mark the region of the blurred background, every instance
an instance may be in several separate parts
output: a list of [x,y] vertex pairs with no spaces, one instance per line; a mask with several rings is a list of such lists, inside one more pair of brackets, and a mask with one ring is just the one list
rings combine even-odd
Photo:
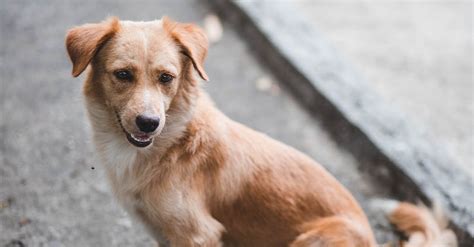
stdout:
[[[303,107],[299,99],[287,89],[286,82],[277,78],[249,44],[249,37],[243,35],[225,18],[217,18],[215,7],[207,1],[193,0],[141,0],[137,1],[47,0],[32,1],[20,0],[0,0],[0,246],[152,246],[152,242],[140,226],[134,224],[113,199],[104,176],[104,171],[94,154],[90,138],[90,127],[84,111],[81,87],[84,76],[71,78],[71,65],[64,46],[64,38],[67,30],[76,25],[100,21],[111,15],[130,20],[154,20],[166,15],[181,22],[195,22],[214,35],[205,66],[211,81],[203,85],[221,110],[232,118],[301,150],[322,164],[350,189],[366,210],[380,242],[393,239],[392,230],[382,216],[368,207],[367,200],[376,197],[395,197],[392,188],[386,188],[370,173],[360,169],[364,161],[339,144],[325,127],[328,123]],[[290,4],[296,12],[289,12],[287,18],[297,15],[306,21],[305,28],[317,30],[342,55],[343,59],[364,77],[373,91],[389,105],[399,109],[426,132],[430,133],[435,139],[456,162],[453,169],[473,177],[474,143],[474,108],[472,2],[467,0],[440,0],[434,1],[382,0],[292,1],[274,0],[274,4]]]
[[473,51],[473,32],[472,1],[442,0],[425,1],[395,0],[369,1],[365,0],[346,0],[342,1],[299,1],[295,2],[311,23],[320,30],[367,79],[371,86],[390,103],[401,109],[435,135],[437,140],[441,141],[467,172],[474,176],[472,167],[474,156],[473,118],[474,114]]

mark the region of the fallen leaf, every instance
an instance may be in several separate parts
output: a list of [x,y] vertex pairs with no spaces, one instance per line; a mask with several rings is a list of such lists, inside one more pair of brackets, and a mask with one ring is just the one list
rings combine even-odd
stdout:
[[267,76],[263,76],[256,80],[256,88],[261,91],[269,91],[272,87],[273,83],[272,79]]
[[215,43],[221,40],[223,34],[223,30],[221,22],[218,16],[217,16],[213,14],[209,14],[205,17],[204,22],[204,28],[207,35],[210,43]]

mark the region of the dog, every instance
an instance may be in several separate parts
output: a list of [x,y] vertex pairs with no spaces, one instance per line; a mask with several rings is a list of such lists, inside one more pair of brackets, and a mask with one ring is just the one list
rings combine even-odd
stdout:
[[[115,16],[100,23],[87,24],[70,29],[66,36],[66,48],[73,66],[72,74],[75,78],[90,66],[83,90],[87,110],[92,127],[94,144],[105,169],[113,191],[124,208],[143,225],[160,246],[290,246],[294,247],[313,246],[376,246],[374,236],[364,212],[350,193],[320,165],[300,152],[230,119],[213,106],[213,102],[199,85],[208,79],[204,66],[209,41],[203,31],[194,24],[179,23],[166,17],[150,22],[119,21]],[[453,234],[442,234],[443,230],[424,209],[410,204],[394,202],[388,206],[391,219],[400,229],[416,240],[404,242],[408,246],[431,246],[442,241],[451,241]]]

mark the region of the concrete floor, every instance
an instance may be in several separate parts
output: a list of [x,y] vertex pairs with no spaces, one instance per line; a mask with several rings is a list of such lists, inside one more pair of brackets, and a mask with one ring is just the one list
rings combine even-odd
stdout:
[[365,76],[374,89],[390,103],[404,111],[409,117],[442,143],[463,169],[474,177],[474,92],[473,69],[473,10],[472,1],[466,0],[416,1],[392,1],[340,0],[338,1],[296,1],[297,5],[314,27],[323,33],[352,65]]
[[[122,19],[151,20],[166,14],[180,21],[200,22],[209,11],[208,7],[197,1],[112,1],[64,1],[60,0],[34,1],[1,0],[0,19],[1,36],[0,55],[1,75],[0,108],[0,246],[151,246],[152,242],[139,226],[134,225],[113,199],[106,182],[101,165],[96,162],[90,140],[90,130],[85,114],[80,90],[83,77],[75,79],[70,76],[71,66],[64,47],[64,34],[69,27],[87,22],[100,21],[108,15],[119,15]],[[285,90],[258,90],[255,82],[264,77],[271,77],[254,58],[239,36],[225,24],[224,38],[211,48],[206,66],[211,82],[204,85],[221,109],[233,118],[303,151],[323,164],[348,187],[365,207],[368,199],[379,196],[388,197],[387,191],[370,178],[357,170],[359,164],[350,154],[338,147],[321,126],[320,122],[307,114]],[[369,217],[381,242],[391,237],[389,229],[379,213],[368,210]]]

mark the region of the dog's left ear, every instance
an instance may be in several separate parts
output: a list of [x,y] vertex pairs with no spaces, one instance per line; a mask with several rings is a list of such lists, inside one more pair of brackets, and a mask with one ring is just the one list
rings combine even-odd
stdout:
[[205,58],[206,58],[208,49],[208,40],[203,30],[196,25],[192,24],[184,23],[179,23],[171,20],[167,17],[162,17],[163,25],[164,29],[168,31],[171,35],[173,39],[177,42],[181,49],[182,54],[183,54],[190,59],[194,67],[202,79],[208,81],[209,79],[203,67]]

